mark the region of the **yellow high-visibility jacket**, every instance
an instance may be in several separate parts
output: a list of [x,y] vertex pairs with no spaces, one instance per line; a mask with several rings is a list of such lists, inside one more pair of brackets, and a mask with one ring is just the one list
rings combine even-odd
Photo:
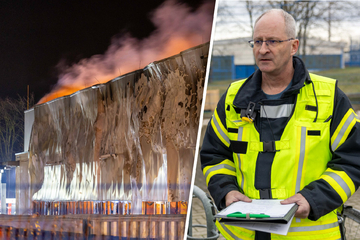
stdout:
[[[224,196],[231,190],[239,190],[252,199],[267,198],[285,199],[300,192],[311,205],[311,212],[308,219],[294,219],[287,236],[272,234],[271,239],[341,239],[335,209],[343,204],[359,186],[360,178],[360,123],[347,98],[336,86],[337,81],[308,73],[300,59],[294,57],[295,72],[291,87],[277,100],[267,100],[261,89],[261,72],[257,71],[250,78],[232,83],[220,101],[208,126],[201,153],[202,168],[211,194],[219,208],[224,208]],[[225,237],[236,239],[254,239],[255,232],[245,229],[217,223],[219,229]],[[253,107],[253,122],[246,121],[243,117],[250,116],[246,110],[249,106]]]

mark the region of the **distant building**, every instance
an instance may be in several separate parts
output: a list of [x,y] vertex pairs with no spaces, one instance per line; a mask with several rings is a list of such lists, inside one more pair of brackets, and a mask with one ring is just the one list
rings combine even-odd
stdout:
[[346,66],[353,67],[353,66],[360,67],[360,44],[352,41],[351,40],[350,49],[348,53],[348,58],[345,63]]
[[305,63],[305,65],[309,71],[318,71],[336,68],[345,68],[344,49],[347,43],[341,42],[331,42],[320,39],[311,38],[307,40],[306,56],[302,56],[302,50],[300,50],[299,55]]
[[[248,37],[246,38],[240,38],[214,41],[212,57],[210,80],[211,81],[225,80],[246,78],[254,72],[256,68],[252,50],[247,42],[252,38]],[[331,42],[318,39],[307,39],[306,56],[301,56],[302,50],[298,51],[298,55],[303,59],[309,71],[316,71],[337,68],[344,68],[345,64],[343,50],[345,46],[345,43]],[[359,64],[360,62],[360,50],[359,52]]]

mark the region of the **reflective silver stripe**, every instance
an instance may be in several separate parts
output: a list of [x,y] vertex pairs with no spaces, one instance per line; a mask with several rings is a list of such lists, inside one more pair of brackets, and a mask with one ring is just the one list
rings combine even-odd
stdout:
[[237,139],[238,141],[242,141],[243,129],[243,127],[239,127],[238,131],[238,135]]
[[234,239],[237,240],[242,240],[242,239],[235,236],[231,231],[231,230],[227,228],[227,226],[223,223],[221,223],[219,224],[223,227],[224,231]]
[[[299,190],[300,192],[300,187],[302,176],[303,165],[305,156],[306,140],[306,127],[302,127],[301,130],[300,149],[299,160],[297,176],[295,192],[296,194]],[[296,218],[296,222],[300,224],[301,220],[300,218]]]
[[[243,188],[244,184],[244,176],[241,170],[241,161],[240,154],[237,154],[238,157],[239,169],[242,179],[241,184],[241,189],[244,190]],[[243,127],[239,127],[238,132],[238,137],[237,139],[238,141],[242,141],[243,129]]]
[[236,169],[233,167],[226,164],[220,164],[218,165],[217,165],[213,167],[209,168],[205,174],[205,179],[207,179],[207,177],[211,172],[219,170],[224,168],[230,170],[234,172],[236,172]]
[[216,116],[215,118],[215,113],[213,116],[213,121],[217,129],[217,130],[226,142],[230,145],[230,141],[228,137],[222,130],[218,122],[217,121]]
[[306,138],[306,127],[302,127],[301,130],[300,150],[299,162],[298,167],[297,178],[295,192],[296,194],[299,190],[300,192],[300,187],[302,176],[303,165],[305,156]]
[[355,118],[355,114],[353,113],[351,113],[347,120],[345,122],[336,138],[331,146],[333,152],[334,150],[335,152],[335,150],[338,146],[341,140],[350,124]]
[[324,175],[327,175],[334,179],[341,187],[345,192],[348,197],[348,199],[351,195],[351,191],[349,187],[345,181],[337,174],[333,172],[324,172]]
[[260,117],[265,118],[275,118],[288,117],[291,115],[294,105],[295,104],[284,104],[282,105],[275,106],[271,106],[265,105],[266,106],[261,106]]
[[289,232],[301,232],[312,231],[316,231],[328,229],[333,228],[339,226],[337,222],[335,222],[333,223],[321,225],[312,226],[300,227],[291,227],[289,228]]

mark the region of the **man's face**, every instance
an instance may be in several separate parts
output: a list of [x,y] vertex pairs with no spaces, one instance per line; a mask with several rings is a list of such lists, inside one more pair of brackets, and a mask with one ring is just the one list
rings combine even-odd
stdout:
[[[265,43],[262,44],[262,46],[254,46],[253,51],[255,58],[256,63],[259,68],[263,73],[276,76],[285,70],[292,66],[292,56],[296,53],[298,45],[298,40],[292,40],[290,41],[285,41],[280,43],[276,46],[269,46]],[[254,33],[253,37],[254,41],[259,40],[263,41],[270,40],[285,40],[290,39],[285,32],[285,25],[283,16],[275,12],[270,12],[262,17],[255,26]]]

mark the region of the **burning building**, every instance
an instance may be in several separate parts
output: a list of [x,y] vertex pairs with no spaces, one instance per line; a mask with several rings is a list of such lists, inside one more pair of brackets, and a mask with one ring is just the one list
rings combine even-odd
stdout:
[[209,44],[206,43],[182,52],[177,55],[149,64],[145,68],[118,77],[104,84],[98,84],[63,97],[40,104],[25,112],[25,151],[16,155],[20,165],[16,170],[17,193],[16,200],[16,213],[21,216],[4,216],[0,221],[3,227],[0,234],[11,235],[8,228],[14,228],[24,235],[35,234],[69,234],[102,235],[151,239],[155,238],[174,239],[183,238],[188,201],[203,92]]

